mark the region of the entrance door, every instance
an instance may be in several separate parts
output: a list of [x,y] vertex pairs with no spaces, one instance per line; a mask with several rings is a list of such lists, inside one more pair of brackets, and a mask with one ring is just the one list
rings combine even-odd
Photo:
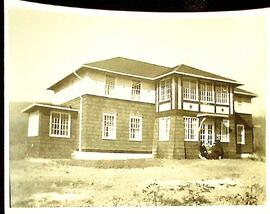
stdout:
[[209,122],[205,122],[202,126],[200,137],[201,140],[205,145],[210,147],[213,146],[214,142],[214,122],[210,121]]

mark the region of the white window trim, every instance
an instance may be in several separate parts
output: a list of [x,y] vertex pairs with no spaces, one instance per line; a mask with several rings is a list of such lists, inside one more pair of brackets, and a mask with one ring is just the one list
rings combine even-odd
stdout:
[[[66,138],[70,138],[71,122],[71,114],[69,113],[57,111],[51,111],[50,113],[50,117],[49,132],[49,136],[51,137]],[[61,135],[51,134],[52,117],[53,112],[54,113],[60,114],[64,114],[68,115],[68,135]]]
[[[116,126],[117,128],[116,123],[116,113],[103,113],[102,124],[102,139],[109,140],[116,140]],[[104,136],[104,118],[105,114],[107,116],[114,116],[114,125],[113,129],[114,129],[113,135],[112,137],[108,137]]]
[[[214,87],[214,83],[203,81],[201,82],[200,83],[200,93],[199,91],[200,95],[200,100],[202,103],[215,103],[215,94]],[[201,99],[202,98],[201,93],[201,84],[207,85],[205,84],[211,84],[212,86],[212,101],[206,101]]]
[[[236,129],[237,133],[237,144],[244,145],[245,143],[245,126],[242,124],[237,124],[237,131]],[[240,143],[238,140],[238,127],[242,127],[243,129],[243,133],[242,138]]]
[[[171,99],[171,94],[172,90],[171,79],[169,78],[164,79],[160,80],[159,85],[159,102],[163,102],[170,101]],[[169,82],[170,90],[169,98],[163,99],[161,99],[161,82]],[[165,92],[164,96],[166,97],[166,91],[167,93],[166,85],[165,83],[165,89],[163,90],[165,90],[164,94]]]
[[228,85],[217,84],[216,87],[216,88],[222,86],[220,87],[225,86],[227,87],[227,102],[218,102],[217,99],[217,89],[215,92],[215,98],[216,104],[229,105],[229,96],[230,92],[229,94],[229,89]]
[[[169,141],[170,137],[170,131],[171,117],[161,117],[163,118],[159,118],[159,141]],[[167,132],[168,132],[166,136],[166,137],[163,136],[165,135],[160,133],[162,133],[160,129],[161,125],[161,121],[163,120],[168,120],[168,125]]]
[[[198,84],[198,80],[192,79],[188,79],[184,78],[183,81],[182,88],[183,86],[183,93],[182,91],[183,95],[183,100],[188,101],[199,101],[199,95]],[[184,96],[184,82],[187,81],[195,81],[196,83],[196,99],[186,98]]]
[[[184,141],[187,141],[194,142],[198,141],[199,138],[198,134],[199,120],[197,117],[191,117],[185,116],[183,117],[184,119]],[[186,118],[191,118],[196,119],[196,129],[194,133],[195,133],[195,138],[193,139],[186,138],[185,133],[186,126],[185,121]]]
[[[131,100],[140,101],[141,97],[142,87],[142,82],[138,80],[132,80],[131,83]],[[133,90],[133,83],[136,82],[140,84],[140,88],[138,98],[133,98],[133,93],[134,95]]]
[[[132,141],[142,141],[142,117],[140,116],[130,116],[129,123],[129,140]],[[139,119],[140,121],[139,138],[130,138],[131,128],[131,121],[132,117],[134,119]]]
[[[28,123],[28,131],[27,136],[30,137],[34,137],[39,135],[39,111],[34,111],[36,112],[32,112],[29,114]],[[37,119],[37,124],[33,124],[38,126],[33,127],[36,129],[34,133],[33,130],[29,130],[33,128],[32,126],[34,125],[29,123],[31,123],[34,122],[29,119],[34,116],[36,116],[38,117],[34,119]]]
[[[230,122],[230,121],[226,119],[223,119],[221,122],[221,132],[220,141],[223,142],[229,143],[230,141],[230,124],[229,126]],[[229,125],[228,129],[227,140],[223,140],[222,136],[224,135],[223,130],[223,125],[224,125],[223,121],[228,121],[228,125]]]

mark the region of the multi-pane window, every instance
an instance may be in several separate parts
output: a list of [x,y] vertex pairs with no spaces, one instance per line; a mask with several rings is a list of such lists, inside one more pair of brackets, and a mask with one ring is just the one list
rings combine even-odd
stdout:
[[129,139],[132,140],[141,141],[142,139],[142,119],[141,117],[137,117],[133,116],[131,117],[130,118],[130,124],[129,135]]
[[160,101],[162,101],[169,100],[171,97],[171,84],[170,79],[168,79],[160,81]]
[[132,89],[131,98],[134,100],[140,100],[141,84],[141,82],[139,81],[134,81],[133,79],[132,84]]
[[237,124],[237,144],[245,144],[245,132],[244,125],[241,124]]
[[104,113],[103,116],[103,126],[102,135],[103,139],[116,139],[116,115],[114,114],[110,114]]
[[224,142],[229,142],[229,120],[222,120],[221,123],[221,141]]
[[164,118],[160,118],[159,121],[159,141],[167,141],[169,140],[170,126],[170,117],[162,117]]
[[200,83],[200,100],[206,102],[214,102],[214,88],[212,83],[204,82],[205,83]]
[[216,88],[216,102],[222,104],[228,104],[229,96],[228,90],[228,86],[224,85],[217,85]]
[[211,123],[204,123],[201,128],[200,137],[201,142],[202,142],[207,146],[211,146],[209,147],[213,146],[214,140],[214,124],[210,122]]
[[190,80],[184,80],[183,83],[183,98],[187,100],[197,100],[197,81],[195,80],[188,79]]
[[115,77],[107,75],[106,75],[105,90],[105,95],[108,96],[112,96],[114,92],[115,84]]
[[184,124],[185,136],[185,140],[190,141],[196,141],[198,138],[198,118],[194,117],[184,117]]
[[39,126],[39,115],[38,111],[36,112],[34,112],[30,113],[29,117],[28,126],[28,136],[38,136]]
[[50,136],[59,137],[70,137],[70,115],[69,113],[57,112],[51,112],[50,117]]

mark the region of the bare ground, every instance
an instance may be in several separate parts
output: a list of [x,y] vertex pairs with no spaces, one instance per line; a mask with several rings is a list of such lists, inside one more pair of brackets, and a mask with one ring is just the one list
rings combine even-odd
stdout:
[[100,206],[172,206],[195,205],[222,205],[263,204],[265,200],[265,162],[248,160],[166,160],[158,159],[93,161],[69,160],[34,159],[27,159],[23,160],[10,161],[11,207],[77,207]]

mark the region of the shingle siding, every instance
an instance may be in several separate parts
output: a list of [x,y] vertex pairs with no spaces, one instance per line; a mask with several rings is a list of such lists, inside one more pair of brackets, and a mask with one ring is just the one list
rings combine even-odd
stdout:
[[[155,105],[137,102],[131,102],[127,101],[88,95],[83,96],[82,133],[82,149],[85,150],[116,151],[137,152],[152,152],[153,133],[154,129],[153,119],[155,116]],[[116,113],[116,139],[114,140],[102,139],[102,133],[103,113]],[[142,141],[129,141],[129,124],[130,116],[142,116]]]

